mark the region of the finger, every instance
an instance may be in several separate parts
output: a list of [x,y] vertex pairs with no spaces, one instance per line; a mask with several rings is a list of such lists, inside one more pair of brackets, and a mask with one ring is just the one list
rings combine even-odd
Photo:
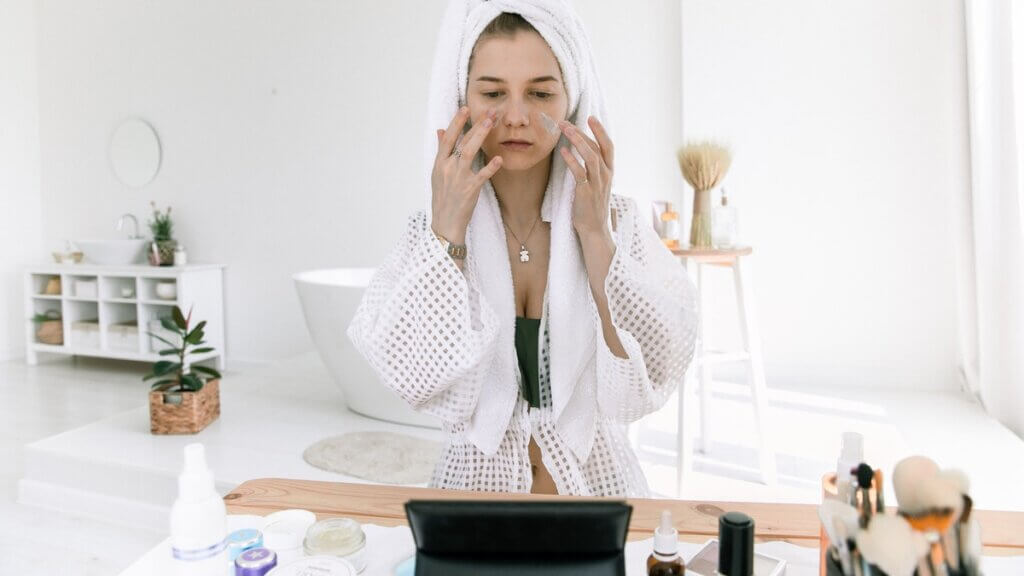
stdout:
[[564,128],[566,136],[583,158],[585,162],[587,173],[590,177],[597,177],[602,174],[602,161],[598,151],[596,151],[577,128],[569,126]]
[[501,167],[503,160],[501,156],[494,156],[489,163],[480,170],[477,174],[479,185],[482,186],[485,181],[490,179]]
[[[583,132],[579,130],[579,128],[570,123],[566,121],[562,121],[564,128],[572,128],[573,131],[580,136],[582,140],[596,152],[600,154],[601,150],[598,142],[591,139]],[[568,139],[568,132],[567,137]]]
[[448,128],[445,130],[445,134],[438,152],[439,156],[445,157],[450,156],[453,150],[459,136],[462,132],[462,129],[468,119],[469,115],[468,107],[463,106],[456,114],[453,118]]
[[590,126],[597,140],[605,164],[610,170],[614,170],[614,146],[605,128],[601,123],[596,116],[591,116],[589,119]]
[[567,167],[574,176],[577,183],[581,182],[587,179],[587,171],[577,160],[573,154],[569,151],[567,147],[561,147],[559,149],[562,156],[566,163]]
[[482,121],[475,125],[471,131],[467,134],[462,150],[462,159],[466,160],[471,163],[473,159],[476,155],[488,133],[495,124],[495,115],[494,111],[489,111]]

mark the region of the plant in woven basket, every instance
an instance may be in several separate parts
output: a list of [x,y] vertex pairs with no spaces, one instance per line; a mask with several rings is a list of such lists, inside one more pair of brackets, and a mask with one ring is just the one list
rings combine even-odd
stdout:
[[156,250],[150,253],[149,258],[152,265],[167,266],[173,264],[173,257],[177,242],[173,238],[173,222],[171,218],[171,206],[162,211],[156,207],[156,203],[151,201],[152,211],[152,218],[147,222],[152,234]]
[[711,247],[711,210],[710,191],[722,181],[731,164],[731,152],[723,146],[708,141],[684,146],[677,151],[678,162],[684,178],[695,190],[690,239],[690,245],[694,247]]
[[176,356],[175,360],[163,360],[155,363],[150,374],[146,375],[143,380],[156,380],[151,386],[152,391],[165,392],[199,392],[208,380],[221,378],[220,372],[212,368],[199,365],[190,365],[187,360],[189,356],[212,352],[214,348],[202,346],[206,321],[201,321],[193,327],[191,324],[192,310],[185,316],[178,306],[174,306],[171,318],[161,318],[161,325],[176,336],[180,343],[175,343],[157,334],[149,333],[153,337],[167,344],[169,348],[159,351],[160,356]]

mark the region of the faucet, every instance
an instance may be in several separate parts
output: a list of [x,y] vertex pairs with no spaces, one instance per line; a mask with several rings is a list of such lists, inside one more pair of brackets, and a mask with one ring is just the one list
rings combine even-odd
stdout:
[[122,231],[126,219],[131,219],[133,227],[133,233],[129,237],[129,239],[135,239],[139,238],[138,233],[138,223],[136,218],[133,214],[127,213],[120,216],[117,223],[116,227],[117,231]]

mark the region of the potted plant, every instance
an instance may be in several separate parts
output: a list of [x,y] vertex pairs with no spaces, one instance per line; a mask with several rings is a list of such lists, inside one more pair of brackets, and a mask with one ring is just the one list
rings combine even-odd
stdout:
[[170,217],[171,207],[167,207],[162,213],[157,207],[155,202],[151,202],[153,212],[152,219],[147,221],[154,239],[148,258],[152,266],[170,266],[174,264],[174,253],[177,243],[173,238],[173,223]]
[[46,313],[34,315],[33,320],[36,326],[36,330],[35,335],[38,342],[51,345],[63,345],[63,321],[58,310],[48,310]]
[[174,306],[171,318],[160,319],[163,328],[173,334],[174,343],[158,334],[148,334],[170,346],[158,353],[162,356],[174,356],[174,360],[162,360],[155,363],[150,374],[144,376],[143,381],[153,380],[149,397],[151,424],[151,433],[156,434],[196,434],[220,415],[219,383],[220,373],[211,367],[189,364],[188,356],[213,352],[213,348],[203,346],[205,320],[192,327],[192,310],[186,317],[178,306]]

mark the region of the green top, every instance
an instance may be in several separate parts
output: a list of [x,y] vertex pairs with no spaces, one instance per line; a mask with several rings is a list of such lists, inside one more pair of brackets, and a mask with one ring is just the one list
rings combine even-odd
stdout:
[[538,342],[541,320],[516,316],[515,329],[515,344],[520,370],[522,374],[522,394],[531,407],[540,407],[539,360],[539,349]]

